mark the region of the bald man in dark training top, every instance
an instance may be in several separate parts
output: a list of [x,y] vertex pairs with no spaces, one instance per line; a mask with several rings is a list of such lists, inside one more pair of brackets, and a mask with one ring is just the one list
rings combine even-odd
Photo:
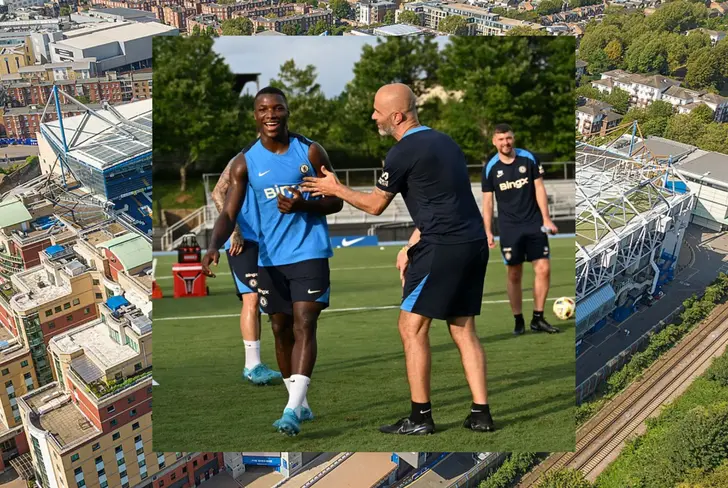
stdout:
[[408,243],[398,254],[397,263],[403,285],[403,294],[398,327],[404,347],[407,372],[411,393],[411,414],[397,422],[380,428],[383,433],[410,435],[432,434],[435,430],[430,401],[430,382],[431,360],[428,333],[432,319],[446,320],[451,335],[460,352],[465,373],[474,400],[463,427],[476,431],[493,431],[494,427],[487,400],[485,354],[476,334],[474,316],[480,314],[488,252],[488,246],[482,218],[474,198],[463,152],[450,137],[420,124],[417,114],[416,97],[408,86],[400,84],[382,86],[375,96],[373,119],[377,124],[380,135],[393,137],[397,142],[387,154],[382,175],[373,191],[367,193],[353,190],[340,183],[334,174],[322,168],[324,178],[306,177],[301,188],[316,195],[335,196],[370,214],[381,215],[397,193],[401,193],[416,227]]

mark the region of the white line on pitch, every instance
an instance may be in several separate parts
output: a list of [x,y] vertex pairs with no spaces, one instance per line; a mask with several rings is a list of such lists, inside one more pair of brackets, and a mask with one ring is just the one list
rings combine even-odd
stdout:
[[[385,269],[390,268],[395,269],[394,265],[388,265],[384,266],[367,266],[349,267],[345,267],[331,268],[330,271],[358,270],[363,269]],[[168,280],[174,277],[170,275],[164,275],[154,278],[157,280]],[[229,272],[222,272],[218,273],[214,273],[218,276],[226,276],[232,274]],[[573,260],[576,258],[551,258],[551,260]]]
[[[153,321],[184,320],[194,320],[214,318],[231,318],[238,317],[241,315],[239,314],[224,314],[218,315],[196,316],[170,317],[154,318]],[[365,307],[342,308],[338,309],[324,309],[321,313],[340,312],[367,311],[372,311],[392,309],[396,309],[400,308],[400,305],[391,305],[389,306]],[[489,301],[482,301],[481,304],[492,304],[509,303],[509,300],[493,300]],[[523,301],[533,301],[533,299],[525,299],[524,297]],[[549,298],[548,301],[553,301],[557,298]]]

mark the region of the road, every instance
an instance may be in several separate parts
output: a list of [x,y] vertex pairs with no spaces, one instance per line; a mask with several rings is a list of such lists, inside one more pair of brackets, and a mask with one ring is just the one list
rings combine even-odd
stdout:
[[380,480],[398,466],[391,460],[392,452],[380,452],[376,453],[368,452],[357,452],[350,457],[315,484],[315,488],[368,488]]
[[[694,293],[699,293],[714,280],[720,271],[728,272],[728,234],[717,234],[691,224],[687,229],[680,257],[680,264],[687,264],[690,260],[693,264],[676,275],[674,280],[663,287],[665,296],[650,307],[644,307],[623,322],[616,324],[611,322],[599,331],[587,338],[576,365],[576,385],[581,384],[610,360],[628,347],[655,324],[662,320]],[[623,331],[629,330],[629,336]]]

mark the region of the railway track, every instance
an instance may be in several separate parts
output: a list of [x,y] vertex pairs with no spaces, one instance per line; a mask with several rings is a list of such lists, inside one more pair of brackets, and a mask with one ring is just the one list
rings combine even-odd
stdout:
[[553,454],[519,482],[518,488],[534,488],[546,472],[566,467],[581,470],[588,479],[594,480],[606,463],[611,462],[627,439],[640,428],[644,421],[659,409],[672,395],[687,388],[696,372],[701,371],[705,366],[728,342],[728,303],[719,306],[713,313],[674,348],[668,352],[645,372],[641,380],[631,385],[602,409],[596,416],[577,430],[576,452]]

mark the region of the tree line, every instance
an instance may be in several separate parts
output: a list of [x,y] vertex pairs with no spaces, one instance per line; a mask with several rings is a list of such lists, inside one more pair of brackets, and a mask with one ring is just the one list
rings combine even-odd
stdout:
[[684,35],[687,31],[699,28],[728,30],[728,16],[710,17],[710,11],[703,2],[698,3],[685,0],[678,0],[664,4],[648,17],[641,11],[628,10],[613,6],[608,7],[603,22],[589,24],[579,45],[579,57],[588,63],[588,72],[599,73],[613,69],[622,69],[637,73],[657,73],[682,79],[688,88],[709,90],[716,93],[728,86],[728,39],[724,39],[713,46],[709,35],[701,30]]
[[[495,123],[509,123],[514,127],[519,147],[525,147],[549,161],[573,161],[574,39],[569,37],[453,37],[442,50],[433,39],[391,37],[363,47],[360,59],[354,66],[354,76],[340,95],[330,98],[325,96],[316,80],[318,75],[314,66],[299,66],[292,59],[282,65],[278,77],[270,83],[279,87],[287,94],[291,111],[290,128],[320,142],[327,150],[336,169],[379,167],[394,141],[380,136],[371,118],[373,98],[377,89],[385,83],[400,82],[409,85],[419,97],[437,86],[453,97],[431,97],[419,107],[420,122],[449,134],[461,146],[470,163],[482,163],[492,151],[490,140]],[[188,173],[220,171],[228,160],[256,136],[252,111],[253,97],[234,94],[234,76],[223,59],[212,51],[213,39],[205,36],[160,38],[155,41],[154,166],[155,178],[180,179],[183,187]]]

